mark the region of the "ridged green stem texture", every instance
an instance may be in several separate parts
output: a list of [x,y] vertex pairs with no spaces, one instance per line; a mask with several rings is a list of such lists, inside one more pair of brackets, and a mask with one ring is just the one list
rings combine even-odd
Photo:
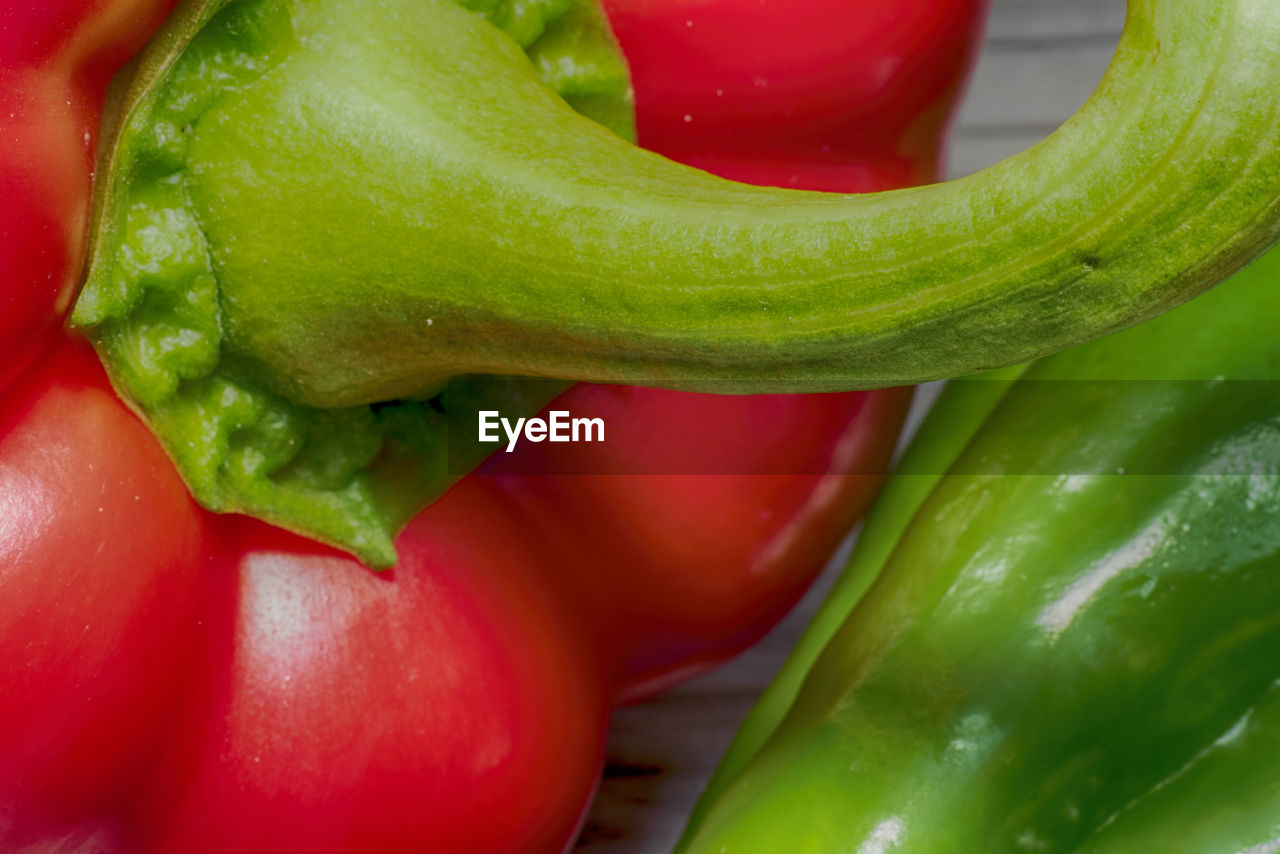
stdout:
[[885,852],[1179,852],[1183,854],[1253,854],[1274,850],[1280,837],[1280,690],[1280,315],[1280,255],[1277,251],[1215,291],[1142,326],[1036,362],[1016,380],[959,382],[928,420],[905,461],[942,464],[940,477],[915,469],[893,487],[870,521],[846,579],[732,749],[678,849],[685,854]]
[[[394,535],[411,515],[446,489],[466,462],[480,462],[479,445],[459,449],[470,437],[447,437],[447,422],[472,424],[477,409],[497,409],[512,417],[533,414],[567,384],[514,382],[502,377],[456,377],[424,382],[414,389],[339,406],[309,405],[261,373],[252,356],[236,348],[236,301],[221,285],[217,257],[229,247],[212,243],[193,196],[198,190],[191,150],[211,114],[278,68],[306,35],[309,7],[270,2],[215,2],[184,3],[133,69],[115,83],[115,127],[109,127],[101,170],[108,192],[99,196],[92,272],[75,310],[74,321],[90,332],[116,385],[155,429],[200,503],[214,510],[248,512],[346,549],[376,568],[395,563]],[[611,35],[594,3],[580,0],[466,0],[467,13],[508,43],[546,93],[630,138],[635,135],[629,78]],[[368,194],[336,152],[310,150],[310,170],[333,170],[353,194]],[[292,199],[322,242],[338,227],[312,197]],[[246,207],[250,228],[288,253],[291,245]],[[316,39],[351,42],[357,31],[316,35]],[[353,315],[350,323],[376,337],[377,329]],[[415,84],[403,76],[394,84],[411,90]],[[344,370],[369,373],[345,359]],[[329,254],[326,263],[342,265],[344,257]],[[258,153],[268,161],[277,155],[266,147]]]

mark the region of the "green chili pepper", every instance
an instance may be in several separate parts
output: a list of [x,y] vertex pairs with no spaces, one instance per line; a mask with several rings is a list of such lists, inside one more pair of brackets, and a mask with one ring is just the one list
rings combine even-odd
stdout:
[[740,735],[688,827],[681,852],[1179,852],[1217,854],[1269,851],[1280,836],[1275,762],[1280,752],[1280,478],[1280,251],[1216,290],[1148,324],[1039,361],[1015,380],[958,382],[927,421],[852,560],[851,573]]
[[[107,179],[78,323],[91,328],[116,380],[159,431],[203,503],[222,509],[245,509],[338,543],[380,564],[391,560],[389,531],[446,479],[430,464],[422,476],[404,476],[443,441],[426,401],[458,375],[513,374],[735,392],[864,388],[954,375],[1028,359],[1136,322],[1193,296],[1252,260],[1280,237],[1280,8],[1268,0],[1134,0],[1116,59],[1093,100],[1048,141],[979,175],[944,185],[856,197],[740,186],[644,153],[586,115],[627,133],[626,73],[592,0],[534,2],[205,0],[186,5],[120,91],[118,132],[101,168]],[[390,476],[375,472],[389,434],[404,448]]]

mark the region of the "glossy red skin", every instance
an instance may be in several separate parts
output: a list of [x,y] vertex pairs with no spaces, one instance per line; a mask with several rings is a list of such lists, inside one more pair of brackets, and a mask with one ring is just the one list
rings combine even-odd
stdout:
[[0,397],[0,651],[0,850],[108,854],[283,851],[334,852],[559,851],[573,838],[598,776],[610,696],[593,624],[555,573],[553,553],[487,478],[470,478],[416,519],[400,537],[401,564],[393,571],[376,575],[345,555],[243,517],[217,517],[196,507],[154,438],[115,396],[88,345],[64,336]]
[[219,637],[200,688],[183,710],[182,734],[142,810],[140,850],[178,854],[299,851],[314,854],[559,851],[573,838],[596,779],[608,716],[608,695],[590,625],[575,608],[518,518],[509,518],[480,481],[471,481],[416,519],[398,540],[401,558],[396,570],[375,575],[347,557],[254,522],[234,518],[221,527],[234,589],[210,610]]
[[54,349],[0,396],[0,709],[0,850],[13,851],[48,834],[115,839],[120,825],[109,820],[146,773],[158,742],[155,735],[171,724],[168,707],[184,676],[195,633],[210,544],[204,512],[195,506],[166,456],[143,426],[117,401],[88,345],[73,342]]
[[[876,493],[912,394],[908,388],[861,394],[728,397],[622,387],[578,385],[558,401],[556,408],[602,416],[610,431],[607,446],[526,446],[521,471],[543,466],[561,476],[493,475],[494,486],[527,512],[542,536],[555,538],[562,555],[557,572],[589,598],[586,612],[597,615],[599,642],[608,652],[614,697],[619,702],[642,698],[724,660],[752,643],[792,607]],[[504,460],[497,455],[485,469],[500,473]],[[620,467],[654,474],[607,475]]]
[[[392,572],[374,576],[349,558],[247,519],[216,519],[234,588],[206,606],[218,638],[199,690],[183,707],[182,741],[173,748],[142,811],[139,850],[161,854],[296,850],[324,854],[355,852],[556,852],[571,846],[600,772],[609,708],[616,700],[724,659],[766,630],[803,589],[827,555],[799,545],[831,546],[847,517],[859,512],[875,476],[545,476],[503,473],[537,466],[532,452],[519,459],[499,458],[420,514],[396,542],[402,559]],[[791,461],[820,470],[838,450],[852,467],[883,468],[909,394],[834,395],[788,401],[790,412],[774,412],[776,432],[806,425],[833,439],[815,442]],[[662,426],[684,427],[683,440],[730,464],[761,467],[779,450],[764,443],[722,441],[726,430],[751,408],[744,397],[726,411],[723,400],[696,395],[672,395],[665,416],[648,423],[648,454],[662,456]],[[611,416],[630,411],[635,390],[578,386],[558,404]],[[647,520],[657,529],[636,526],[636,508],[667,514]],[[641,448],[621,436],[609,453],[629,455]],[[578,458],[584,472],[603,461]]]
[[[81,344],[63,339],[0,398],[0,498],[23,511],[0,516],[0,751],[0,849],[105,854],[198,854],[202,852],[474,852],[541,854],[570,848],[599,774],[609,705],[646,694],[736,652],[767,630],[803,590],[869,499],[878,477],[823,474],[832,458],[849,471],[882,470],[906,404],[907,391],[801,397],[722,398],[651,390],[577,386],[561,408],[607,408],[613,431],[603,459],[584,453],[559,476],[520,475],[543,446],[523,445],[519,460],[497,458],[415,519],[398,541],[402,561],[391,574],[373,575],[345,556],[247,519],[211,516],[193,508],[150,436],[113,396]],[[863,189],[902,181],[901,150],[934,158],[911,174],[933,174],[937,148],[904,140],[899,154],[839,173]],[[643,139],[656,90],[652,64],[633,56]],[[803,146],[792,140],[778,169],[760,159],[756,179],[795,172]],[[791,471],[795,474],[680,474],[670,459],[691,453],[699,471]],[[610,456],[631,471],[647,456],[668,474],[609,476]],[[647,8],[662,18],[680,9],[673,1]],[[949,73],[959,76],[969,55],[961,50]],[[809,160],[823,173],[826,155]]]
[[636,82],[636,102],[640,144],[692,165],[744,182],[834,191],[863,192],[934,181],[941,172],[944,133],[979,42],[989,0],[888,0],[879,3],[842,0],[603,0]]
[[[637,503],[681,515],[708,500],[679,531],[760,545],[796,524],[790,509],[820,517],[831,507],[808,496],[822,475],[750,476],[549,477],[492,473],[468,478],[416,518],[398,540],[402,561],[392,573],[373,574],[345,555],[242,517],[215,517],[194,507],[153,438],[114,396],[84,344],[62,340],[1,398],[0,481],[8,505],[0,529],[0,646],[7,694],[22,702],[0,706],[6,786],[0,782],[0,815],[22,818],[0,828],[0,850],[26,845],[121,854],[225,852],[556,852],[572,843],[598,777],[610,704],[642,675],[667,677],[723,657],[766,628],[786,603],[770,601],[779,588],[798,591],[811,572],[806,551],[781,549],[745,567],[732,547],[719,558],[706,538],[659,572],[648,571],[655,552],[647,537],[620,540]],[[881,467],[902,409],[879,411],[865,404],[881,396],[827,395],[776,419],[779,431],[824,403],[820,426],[839,435],[878,435],[861,452]],[[688,440],[734,464],[761,464],[778,452],[765,442],[745,459],[723,436],[729,424],[710,419],[713,397],[669,401],[668,425],[707,415]],[[631,390],[581,386],[566,404],[589,406],[602,394],[626,407]],[[817,442],[800,462],[821,465],[835,445]],[[601,500],[633,483],[645,486],[624,502]],[[749,506],[755,528],[715,528],[716,522],[739,522]],[[564,503],[553,525],[546,525],[550,498]],[[699,577],[694,562],[709,557],[712,573]],[[821,533],[801,518],[799,533]],[[555,495],[578,482],[588,489]],[[743,490],[757,480],[771,489]]]
[[[869,491],[859,479],[815,475],[560,477],[492,473],[468,478],[416,518],[398,540],[402,560],[393,572],[375,575],[344,555],[245,518],[210,516],[192,505],[154,440],[114,396],[85,345],[64,339],[1,398],[0,483],[12,511],[3,515],[0,658],[21,702],[0,707],[7,787],[0,787],[0,815],[22,818],[0,826],[0,850],[25,845],[120,854],[225,852],[558,852],[571,844],[599,775],[609,707],[615,699],[721,659],[767,629],[826,557],[797,544],[831,544],[840,534],[827,517],[854,514],[841,490]],[[855,441],[806,444],[816,467],[840,445],[882,468],[906,394],[793,399],[791,413],[775,413],[775,428],[793,431],[796,417],[817,418],[819,431]],[[699,412],[684,440],[738,466],[774,461],[778,449],[765,442],[745,457],[723,437],[739,423],[714,420],[716,398],[680,394],[667,402],[667,424],[677,426]],[[601,394],[626,407],[633,390],[580,386],[565,404],[589,406]],[[662,514],[645,519],[666,535],[636,525],[636,509]]]
[[147,41],[176,0],[0,0],[0,201],[0,364],[0,389],[10,382],[46,343],[69,310],[85,252],[97,136],[109,78]]

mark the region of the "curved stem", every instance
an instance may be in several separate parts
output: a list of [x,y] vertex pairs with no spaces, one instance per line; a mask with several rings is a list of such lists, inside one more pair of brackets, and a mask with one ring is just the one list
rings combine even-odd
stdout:
[[230,346],[256,360],[302,401],[329,405],[413,394],[430,377],[479,372],[528,374],[727,391],[845,389],[925,380],[1020,361],[1135,323],[1201,292],[1256,257],[1277,239],[1280,210],[1280,6],[1265,0],[1134,0],[1115,60],[1091,101],[1047,141],[982,173],[931,187],[857,197],[738,186],[641,151],[575,115],[540,85],[526,59],[491,26],[447,0],[418,4],[383,17],[350,0],[294,13],[299,42],[270,74],[224,99],[198,122],[188,153],[188,184],[196,217],[207,234],[230,322]]

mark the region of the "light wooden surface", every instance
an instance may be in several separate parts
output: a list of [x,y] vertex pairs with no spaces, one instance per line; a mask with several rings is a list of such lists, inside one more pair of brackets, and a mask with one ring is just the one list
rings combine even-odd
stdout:
[[[756,647],[723,667],[647,703],[618,710],[614,715],[605,776],[575,854],[663,854],[670,851],[696,798],[752,702],[780,666],[842,562],[838,555],[820,582],[793,613]],[[976,171],[1041,140],[1086,100],[1105,70],[1123,23],[1125,0],[994,0],[985,47],[952,137],[948,170],[954,177]],[[913,422],[918,421],[936,389],[924,389],[913,412]]]

